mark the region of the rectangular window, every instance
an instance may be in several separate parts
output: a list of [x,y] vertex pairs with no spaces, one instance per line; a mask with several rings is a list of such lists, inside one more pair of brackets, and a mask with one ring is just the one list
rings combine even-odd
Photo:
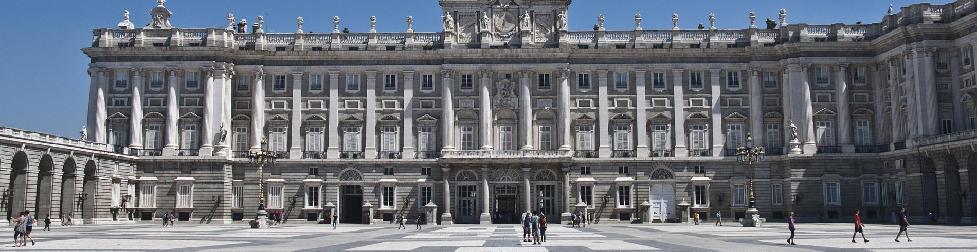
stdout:
[[579,73],[578,75],[577,86],[578,84],[578,89],[583,89],[587,90],[591,89],[590,76],[588,73]]
[[707,131],[705,125],[690,125],[690,145],[693,150],[709,150],[708,144],[706,141]]
[[193,150],[198,149],[197,140],[198,137],[197,126],[196,124],[183,124],[181,131],[181,149],[189,150]]
[[538,89],[543,90],[547,90],[552,88],[551,83],[550,74],[538,74]]
[[615,89],[628,89],[629,83],[629,75],[626,71],[622,73],[614,73],[614,85]]
[[109,144],[113,145],[122,146],[126,146],[129,144],[128,141],[128,135],[126,130],[124,129],[112,129],[110,128],[109,140]]
[[117,107],[123,107],[128,106],[128,98],[112,98],[112,106]]
[[689,98],[688,101],[689,101],[688,106],[691,107],[705,108],[709,107],[709,102],[707,99],[703,98]]
[[765,88],[776,88],[778,87],[777,83],[777,75],[775,72],[771,72],[767,71],[769,72],[764,72],[763,82]]
[[164,77],[163,72],[159,71],[156,71],[151,73],[150,78],[150,82],[149,87],[152,89],[161,89],[163,86],[164,81]]
[[972,57],[971,52],[972,54],[972,48],[966,47],[965,46],[962,50],[961,57],[962,55],[962,62],[964,66],[970,66],[972,63]]
[[741,87],[740,84],[740,73],[737,71],[731,71],[727,72],[727,89],[738,89]]
[[763,105],[769,107],[779,107],[780,105],[780,98],[774,97],[765,97],[763,100]]
[[308,175],[311,176],[319,176],[319,168],[317,167],[310,167],[308,171]]
[[422,75],[421,86],[421,90],[424,91],[430,91],[434,89],[434,76],[429,74],[425,74],[427,75]]
[[193,197],[192,192],[193,184],[189,183],[179,183],[177,194],[177,199],[176,208],[193,208]]
[[977,116],[972,116],[968,118],[969,124],[969,129],[977,129]]
[[589,206],[593,206],[593,186],[580,186],[579,189],[579,200]]
[[343,130],[344,134],[343,135],[343,151],[350,152],[356,152],[361,151],[361,146],[360,148],[361,140],[361,128],[357,127],[345,127]]
[[470,90],[474,88],[474,79],[472,74],[464,74],[462,75],[461,76],[461,80],[460,89],[465,90]]
[[267,190],[267,207],[265,208],[272,209],[282,209],[284,204],[283,191],[283,185],[275,183],[276,184],[269,184],[266,186]]
[[824,85],[829,83],[830,74],[829,73],[829,68],[826,66],[818,66],[820,67],[816,67],[816,83]]
[[855,83],[864,84],[867,80],[866,67],[855,67],[855,69],[853,72],[853,78]]
[[188,89],[195,89],[199,88],[200,74],[200,72],[194,71],[189,71],[186,73],[185,80],[185,88]]
[[703,207],[708,206],[708,197],[707,193],[706,186],[702,185],[696,185],[694,188],[694,201],[693,203],[694,207]]
[[305,196],[305,208],[320,208],[320,186],[307,186]]
[[666,151],[671,149],[670,143],[670,125],[664,124],[656,124],[652,126],[652,151]]
[[538,150],[553,150],[552,141],[552,126],[546,125],[541,125],[538,129]]
[[731,98],[726,98],[724,101],[726,102],[725,106],[728,107],[743,107],[743,98],[739,97],[729,97]]
[[[460,136],[462,150],[476,150],[475,141],[474,137],[475,127],[469,125],[465,125],[460,128]],[[505,147],[500,146],[500,150]],[[502,138],[501,134],[499,138]],[[500,129],[501,132],[501,126]]]
[[499,141],[498,139],[499,147],[498,145],[499,150],[516,150],[514,127],[510,125],[500,125],[498,127],[499,133],[498,131]]
[[324,108],[324,104],[323,100],[311,100],[307,101],[307,109],[314,110],[323,110]]
[[594,143],[593,138],[594,134],[593,125],[576,125],[576,150],[585,151],[594,151]]
[[734,194],[733,202],[733,206],[745,206],[747,200],[746,189],[745,185],[739,184],[733,186],[733,196]]
[[869,120],[855,120],[855,137],[856,145],[872,145],[871,125]]
[[657,72],[653,74],[653,88],[656,89],[664,89],[666,88],[665,73],[664,73]]
[[904,201],[905,197],[904,198],[905,182],[903,181],[899,181],[897,182],[896,183],[896,194],[895,196],[897,205],[904,205]]
[[399,128],[394,126],[384,126],[380,128],[381,134],[381,152],[397,152],[400,150],[399,145]]
[[588,166],[582,166],[578,168],[580,169],[580,175],[591,175],[591,168]]
[[776,123],[769,123],[765,125],[765,130],[764,145],[768,148],[778,148],[782,147],[783,140],[781,133],[781,125]]
[[739,123],[731,123],[727,125],[727,130],[726,141],[727,139],[726,148],[729,149],[733,149],[738,147],[745,146],[744,142],[743,131],[743,124]]
[[632,150],[631,143],[631,125],[616,125],[614,132],[614,150]]
[[840,183],[836,182],[828,182],[824,184],[824,203],[827,205],[840,205]]
[[593,104],[591,99],[577,99],[576,102],[577,108],[593,108]]
[[359,100],[345,100],[344,103],[344,107],[347,109],[360,109],[361,107],[361,105]]
[[395,192],[395,187],[386,186],[382,188],[382,196],[381,194],[382,199],[382,203],[381,208],[395,208],[394,204],[395,202],[394,196]]
[[243,208],[244,204],[244,185],[240,183],[238,183],[233,186],[232,193],[232,208]]
[[284,91],[286,88],[286,76],[284,75],[274,75],[273,80],[273,91]]
[[144,208],[156,208],[156,200],[155,196],[156,186],[154,183],[145,183],[140,186],[140,190],[139,207]]
[[386,91],[393,91],[397,90],[397,75],[391,75],[387,74],[389,75],[384,75],[384,81],[383,90]]
[[627,208],[631,206],[631,187],[632,186],[629,185],[625,186],[618,186],[618,207],[621,208]]
[[183,106],[190,107],[199,107],[200,105],[200,98],[184,98],[183,101]]
[[148,98],[147,106],[150,107],[161,107],[165,106],[165,99],[161,98]]
[[629,173],[629,167],[627,166],[618,166],[618,174],[621,175],[628,175]]
[[867,205],[876,205],[879,203],[879,199],[878,184],[875,182],[863,182],[862,187],[862,195],[863,203]]
[[128,88],[129,71],[127,70],[115,70],[115,77],[114,88],[117,89],[124,89]]
[[420,100],[419,103],[419,107],[423,109],[433,109],[435,106],[435,101],[431,100]]
[[432,202],[433,198],[433,191],[432,187],[428,186],[421,186],[420,189],[419,199],[418,203],[422,206],[426,205],[428,203]]
[[147,125],[144,134],[144,148],[150,150],[154,150],[161,149],[162,145],[162,131],[161,133],[162,125]]
[[422,126],[418,128],[417,145],[417,151],[424,152],[429,152],[434,151],[434,140],[433,136],[434,132],[434,128],[430,126]]
[[772,205],[777,206],[783,205],[783,185],[781,184],[773,184],[771,185],[772,189],[772,201],[771,199]]
[[237,91],[248,91],[250,87],[250,78],[249,78],[245,76],[239,76],[236,80],[237,84],[236,87]]
[[831,121],[816,121],[816,134],[818,141],[818,146],[835,146],[834,130],[832,124],[834,123]]
[[306,151],[311,152],[323,152],[324,132],[324,128],[320,127],[308,127],[306,133],[305,143],[306,147]]
[[320,74],[313,74],[309,75],[309,90],[312,91],[322,91],[323,89],[323,76]]
[[941,133],[944,134],[948,134],[952,132],[953,132],[953,123],[952,119],[942,119],[941,122]]
[[705,166],[701,165],[695,165],[694,168],[694,173],[697,174],[706,174]]
[[421,175],[427,176],[432,175],[432,168],[428,167],[422,167],[421,170]]
[[703,81],[702,72],[701,72],[694,71],[689,73],[689,88],[695,90],[700,90],[704,88]]
[[399,109],[399,101],[395,100],[383,100],[381,105],[382,109]]
[[652,103],[652,107],[657,108],[669,108],[669,98],[653,98],[651,99]]
[[832,96],[831,94],[823,93],[818,93],[816,94],[815,95],[814,102],[821,102],[823,103],[832,102]]
[[346,91],[350,91],[351,92],[360,90],[360,75],[356,74],[347,74],[346,77]]

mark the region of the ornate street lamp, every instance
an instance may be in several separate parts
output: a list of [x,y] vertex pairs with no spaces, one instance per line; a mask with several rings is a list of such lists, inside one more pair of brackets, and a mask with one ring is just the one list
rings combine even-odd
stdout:
[[758,211],[756,208],[756,201],[755,192],[753,184],[754,170],[754,165],[762,160],[765,152],[763,146],[759,145],[754,146],[752,136],[749,132],[747,135],[746,146],[737,148],[736,153],[738,162],[746,165],[748,169],[748,183],[747,188],[749,196],[749,207],[746,213],[748,218],[743,218],[743,225],[746,226],[753,227],[762,225],[763,221],[759,218]]
[[269,151],[267,140],[263,138],[261,142],[261,149],[250,153],[246,156],[252,164],[256,164],[258,167],[257,174],[258,172],[259,196],[259,203],[257,213],[255,219],[251,223],[251,228],[268,228],[268,222],[267,213],[265,210],[264,190],[263,169],[265,165],[269,165],[274,163],[275,159],[277,159],[277,152]]

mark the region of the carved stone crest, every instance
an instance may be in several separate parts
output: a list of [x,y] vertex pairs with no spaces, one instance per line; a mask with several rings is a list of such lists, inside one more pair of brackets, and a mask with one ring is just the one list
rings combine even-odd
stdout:
[[496,91],[494,95],[495,100],[494,109],[516,109],[517,100],[515,88],[515,84],[508,80],[504,80],[499,82],[496,86]]

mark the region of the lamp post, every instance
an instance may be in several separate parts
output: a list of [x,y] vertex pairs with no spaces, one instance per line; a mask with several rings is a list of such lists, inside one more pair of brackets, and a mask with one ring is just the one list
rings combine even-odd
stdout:
[[277,152],[268,151],[268,144],[266,139],[262,139],[261,144],[261,149],[248,154],[247,157],[252,164],[256,164],[258,167],[257,174],[258,172],[259,198],[259,203],[257,213],[255,219],[250,223],[252,228],[267,228],[268,226],[267,212],[265,210],[263,171],[264,165],[273,164],[277,156]]
[[754,166],[757,162],[761,161],[765,152],[763,146],[759,145],[754,146],[752,136],[749,132],[747,135],[746,146],[740,147],[736,149],[737,161],[747,166],[748,170],[748,183],[747,188],[749,196],[749,203],[747,212],[746,213],[748,217],[743,219],[743,225],[749,227],[761,226],[764,220],[759,217],[758,211],[756,208],[756,200],[753,182],[754,172]]

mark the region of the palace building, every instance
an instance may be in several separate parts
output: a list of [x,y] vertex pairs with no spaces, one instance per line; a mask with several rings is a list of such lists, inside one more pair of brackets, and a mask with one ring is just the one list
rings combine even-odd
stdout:
[[[376,22],[395,22],[369,17],[370,31],[340,31],[347,18],[334,17],[325,32],[308,32],[298,16],[295,33],[267,33],[262,16],[249,21],[227,14],[227,23],[210,28],[183,28],[162,0],[152,10],[148,25],[137,26],[126,16],[116,27],[93,29],[91,46],[81,50],[89,57],[90,86],[87,127],[79,140],[11,128],[0,128],[0,183],[6,215],[28,209],[58,221],[72,215],[77,224],[159,220],[163,213],[175,212],[181,221],[222,223],[253,220],[261,197],[270,213],[281,213],[293,221],[317,222],[336,212],[341,223],[379,223],[403,215],[442,224],[517,223],[521,213],[531,210],[562,217],[584,210],[602,223],[646,223],[686,221],[693,211],[705,219],[722,210],[724,217],[744,218],[752,195],[761,216],[773,222],[790,212],[807,221],[847,221],[855,209],[861,209],[867,221],[888,222],[892,212],[903,206],[920,219],[932,211],[942,223],[977,224],[977,90],[974,54],[977,49],[977,2],[962,0],[943,5],[917,4],[890,10],[876,24],[789,24],[787,10],[781,10],[776,20],[758,20],[755,13],[742,13],[743,29],[716,29],[714,14],[707,25],[696,29],[673,14],[670,29],[642,29],[642,16],[636,13],[634,30],[605,31],[603,14],[595,18],[594,30],[567,31],[569,0],[441,0],[443,31],[417,32],[409,15],[399,31],[377,31]],[[766,152],[753,166],[740,161],[735,148],[762,145]],[[277,159],[261,166],[248,157],[267,150]]]

